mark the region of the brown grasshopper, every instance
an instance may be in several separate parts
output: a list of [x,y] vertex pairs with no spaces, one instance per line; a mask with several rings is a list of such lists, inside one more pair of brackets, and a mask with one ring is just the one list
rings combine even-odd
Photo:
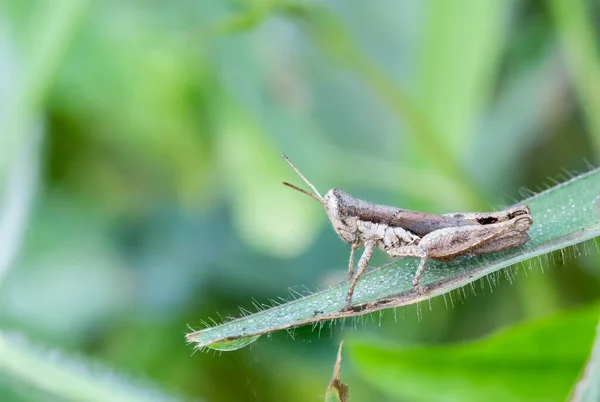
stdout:
[[[376,204],[355,198],[347,193],[335,188],[328,191],[323,198],[317,190],[295,166],[287,156],[282,154],[285,160],[309,187],[313,190],[314,195],[287,182],[283,184],[309,196],[319,202],[323,207],[335,231],[342,240],[351,245],[348,273],[348,280],[352,279],[347,293],[344,311],[351,310],[352,297],[358,280],[367,268],[375,248],[380,249],[392,257],[420,257],[420,263],[413,279],[413,287],[416,291],[427,259],[448,260],[467,254],[473,255],[492,253],[519,247],[529,240],[528,231],[533,222],[527,205],[518,205],[502,211],[486,213],[463,213],[435,214],[401,209],[396,207]],[[354,274],[355,251],[364,246],[365,250],[359,260],[356,274]]]

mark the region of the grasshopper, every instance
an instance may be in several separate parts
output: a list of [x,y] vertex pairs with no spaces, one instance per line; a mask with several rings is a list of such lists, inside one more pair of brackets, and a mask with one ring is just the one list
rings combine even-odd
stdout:
[[[283,158],[305,183],[312,189],[313,193],[307,191],[287,182],[283,184],[312,198],[322,205],[335,231],[342,240],[351,245],[348,272],[349,287],[343,311],[352,311],[352,297],[358,280],[367,269],[375,248],[382,250],[391,257],[416,257],[421,259],[412,283],[414,291],[419,291],[419,281],[424,271],[426,262],[429,258],[445,261],[467,254],[474,255],[492,253],[520,247],[529,240],[528,231],[533,222],[527,205],[517,205],[501,211],[485,213],[460,213],[438,214],[407,210],[392,206],[375,204],[355,198],[340,189],[331,189],[323,197],[312,184],[296,167],[286,155],[282,154]],[[358,262],[356,275],[354,271],[355,254],[361,247],[365,248]]]

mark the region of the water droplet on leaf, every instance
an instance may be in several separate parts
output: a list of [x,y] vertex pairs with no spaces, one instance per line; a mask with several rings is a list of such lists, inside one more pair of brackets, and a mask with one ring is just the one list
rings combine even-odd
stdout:
[[246,337],[231,341],[221,342],[206,346],[212,349],[220,351],[231,351],[239,349],[244,347],[256,341],[261,335],[255,335],[257,336]]

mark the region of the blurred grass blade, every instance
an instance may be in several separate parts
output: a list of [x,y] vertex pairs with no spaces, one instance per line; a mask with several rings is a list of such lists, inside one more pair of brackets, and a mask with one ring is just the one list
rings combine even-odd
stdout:
[[582,377],[574,390],[572,401],[575,402],[595,402],[600,401],[600,323],[597,327],[595,344],[590,359],[587,364],[583,373]]
[[470,342],[445,346],[407,347],[383,342],[375,342],[371,339],[357,339],[348,341],[348,350],[359,373],[363,378],[385,394],[403,400],[438,400],[504,402],[517,401],[565,401],[588,356],[593,343],[600,305],[558,314],[544,319],[515,326],[486,338]]
[[326,402],[348,402],[348,385],[341,382],[340,378],[340,374],[342,359],[343,341],[341,341],[339,347],[335,365],[334,366],[333,377],[326,391]]
[[72,360],[61,356],[55,351],[42,349],[33,345],[16,335],[0,332],[0,373],[13,378],[28,386],[44,392],[61,400],[84,401],[106,401],[117,402],[140,401],[172,401],[180,399],[165,394],[152,388],[149,384],[133,384],[120,378],[113,373],[106,371],[100,371],[96,366],[91,370],[85,362]]
[[562,43],[562,47],[571,71],[571,77],[577,93],[583,107],[591,136],[592,142],[595,146],[596,155],[600,157],[600,59],[597,51],[599,44],[596,40],[597,36],[594,32],[596,28],[593,11],[592,2],[581,0],[552,0],[549,4]]
[[486,197],[478,186],[465,171],[461,163],[443,143],[442,134],[436,131],[419,106],[399,85],[387,75],[379,65],[371,60],[359,47],[352,38],[343,22],[333,13],[326,8],[315,6],[288,10],[288,15],[296,17],[299,23],[318,49],[325,55],[338,62],[346,69],[350,70],[373,90],[388,106],[402,124],[406,124],[410,129],[408,133],[424,152],[431,164],[446,174],[447,178],[460,190],[469,206],[481,206]]
[[430,0],[425,2],[428,18],[426,24],[425,38],[421,51],[421,61],[418,71],[420,90],[420,103],[423,113],[434,128],[440,142],[457,157],[466,158],[470,151],[470,145],[477,134],[474,125],[492,88],[498,67],[510,10],[513,6],[513,2],[502,0],[471,0],[459,2],[450,2],[443,0]]
[[40,124],[32,133],[27,135],[20,153],[13,162],[6,181],[1,181],[5,186],[0,203],[0,290],[4,278],[19,251],[27,224],[30,212],[39,182],[43,129]]
[[10,66],[9,71],[0,71],[0,74],[8,74],[11,82],[7,90],[0,94],[0,98],[3,102],[0,106],[0,117],[2,133],[0,137],[0,174],[11,164],[14,156],[18,154],[27,133],[35,128],[37,115],[45,99],[64,56],[82,18],[88,2],[75,0],[35,2],[31,12],[30,38],[23,47],[17,50],[24,57],[16,57],[17,51],[11,52],[7,62]]
[[364,275],[357,285],[354,296],[356,312],[340,312],[344,306],[344,299],[348,286],[348,282],[314,294],[209,328],[187,334],[187,340],[196,344],[196,348],[208,347],[234,349],[231,342],[244,346],[251,341],[240,343],[240,339],[262,335],[277,330],[308,324],[317,324],[321,321],[364,314],[385,308],[411,304],[432,298],[473,282],[486,275],[522,261],[600,236],[600,169],[596,169],[545,191],[523,202],[531,207],[534,224],[530,230],[531,240],[521,248],[482,256],[465,256],[449,262],[429,261],[421,280],[422,293],[412,291],[412,280],[418,264],[417,259],[410,258],[399,260]]

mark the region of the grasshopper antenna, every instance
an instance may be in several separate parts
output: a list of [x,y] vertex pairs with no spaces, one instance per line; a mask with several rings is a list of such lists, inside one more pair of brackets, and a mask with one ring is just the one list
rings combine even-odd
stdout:
[[316,188],[312,184],[296,167],[286,155],[282,152],[282,156],[290,166],[301,178],[314,192],[315,194],[310,193],[307,191],[287,182],[283,182],[283,184],[291,188],[309,196],[317,201],[322,204],[324,204],[323,198]]

